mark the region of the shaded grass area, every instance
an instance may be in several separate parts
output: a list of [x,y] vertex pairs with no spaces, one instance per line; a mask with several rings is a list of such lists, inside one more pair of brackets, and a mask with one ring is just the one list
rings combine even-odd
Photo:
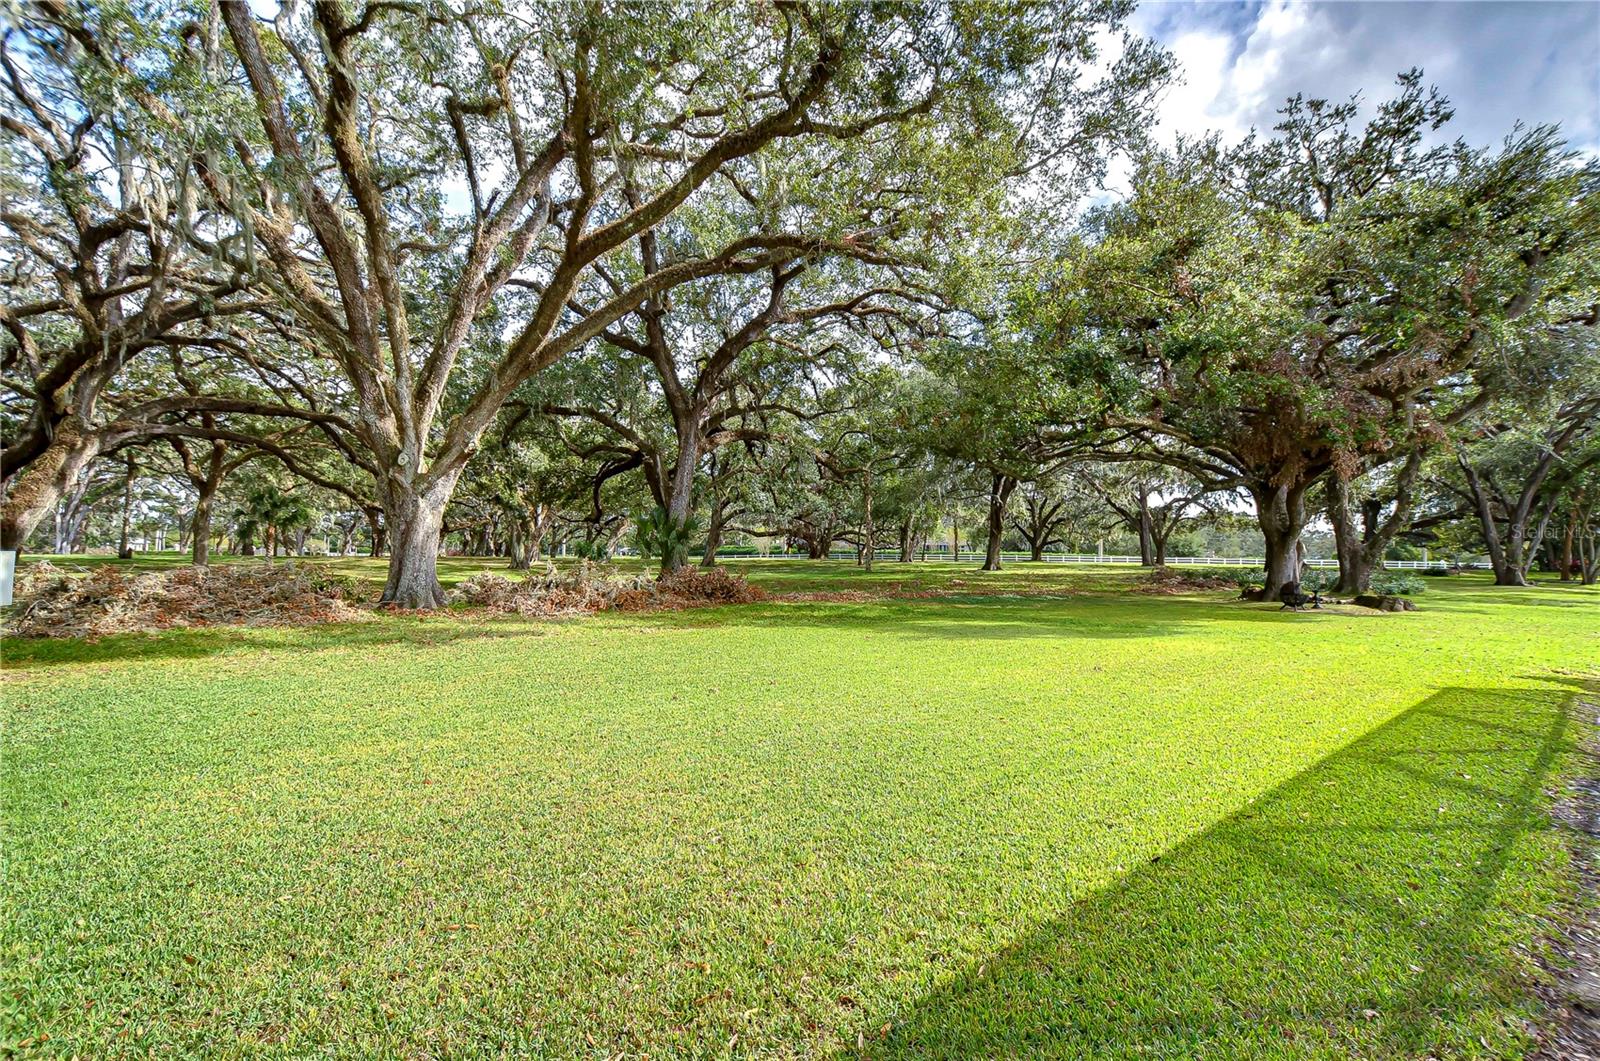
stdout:
[[1570,744],[1563,692],[1447,689],[1433,695],[1243,810],[1212,826],[917,1002],[873,1057],[1073,1056],[1276,1056],[1288,1054],[1415,1058],[1446,1052],[1506,1056],[1534,1016],[1516,975],[1482,975],[1490,969],[1514,974],[1532,951],[1514,910],[1558,903],[1561,894],[1542,879],[1544,786]]
[[[212,553],[211,562],[218,565],[309,564],[358,581],[374,591],[381,590],[387,575],[387,558],[333,556],[279,557],[269,560],[264,556],[246,556]],[[121,566],[131,573],[166,572],[189,565],[190,559],[188,552],[137,552],[130,560],[122,560],[112,555],[90,554],[29,554],[19,558],[19,571],[44,560],[67,571],[80,568],[90,569],[101,566]],[[437,563],[440,582],[448,588],[484,570],[514,576],[506,558],[480,557],[440,557]]]
[[[810,561],[801,559],[730,557],[721,565],[775,594],[806,594],[842,591],[908,595],[929,591],[967,595],[1117,592],[1145,582],[1150,570],[1133,565],[1009,562],[998,572],[981,571],[974,562],[879,560],[869,574],[851,560]],[[68,570],[106,565],[122,566],[134,572],[169,571],[188,564],[187,553],[139,553],[127,562],[108,555],[25,555],[19,562],[21,570],[43,559]],[[272,564],[313,564],[356,582],[375,600],[387,574],[386,558],[340,557],[276,558]],[[483,571],[518,578],[522,573],[512,570],[506,557],[439,557],[438,576],[447,590]],[[1480,586],[1492,581],[1484,571],[1424,581],[1428,591]],[[1571,594],[1577,599],[1593,600],[1594,590],[1574,582],[1562,583],[1552,574],[1534,574],[1539,588]],[[608,565],[619,572],[655,571],[655,561],[624,557]],[[265,564],[265,558],[213,554],[214,564]],[[549,561],[560,569],[580,562],[573,557],[557,557]],[[1211,573],[1238,570],[1212,567]]]
[[[1120,592],[1147,582],[1150,570],[1133,565],[1009,562],[998,572],[981,571],[974,562],[879,560],[869,574],[851,560],[766,559],[731,556],[721,565],[774,594],[823,594],[843,591],[908,596],[926,592],[967,596]],[[24,556],[19,562],[21,569],[45,559],[69,571],[105,565],[123,566],[132,572],[169,571],[188,564],[186,553],[138,553],[128,562],[106,555]],[[386,558],[356,557],[279,557],[270,563],[315,565],[354,582],[374,602],[388,573]],[[511,569],[505,557],[450,557],[438,559],[438,576],[447,590],[483,571],[518,579],[523,574]],[[1425,579],[1424,590],[1448,593],[1467,587],[1481,587],[1493,581],[1486,572],[1471,572],[1458,577]],[[1538,588],[1570,595],[1573,600],[1594,600],[1594,590],[1574,582],[1562,583],[1552,574],[1535,574]],[[623,557],[606,566],[622,574],[656,570],[655,561]],[[266,564],[265,558],[216,554],[214,564]],[[580,563],[575,557],[557,557],[548,561],[561,569]],[[1234,594],[1229,590],[1206,595],[1221,600]],[[1211,573],[1226,573],[1238,569],[1210,568]]]
[[[1440,580],[1414,615],[1289,614],[1212,595],[1144,598],[1086,582],[1049,597],[1004,594],[1058,586],[1014,569],[1014,581],[953,598],[765,605],[552,622],[395,617],[344,628],[206,631],[6,647],[3,806],[7,861],[0,1041],[42,1052],[227,1056],[831,1056],[1514,1056],[1528,1043],[1530,954],[1541,917],[1564,895],[1563,846],[1542,812],[1574,740],[1562,671],[1593,669],[1600,656],[1595,593],[1496,590],[1475,580]],[[828,590],[862,585],[847,565],[794,565],[758,576]]]
[[[849,589],[876,592],[915,592],[921,590],[1020,591],[1038,592],[1053,589],[1109,589],[1126,587],[1146,572],[1134,566],[1009,563],[1001,572],[982,572],[972,562],[920,561],[905,564],[880,561],[869,574],[847,560],[812,561],[788,559],[729,558],[723,566],[776,593],[826,592]],[[116,565],[134,572],[169,571],[188,564],[187,553],[138,553],[129,561],[102,555],[24,556],[20,562],[22,569],[43,559],[66,569]],[[363,557],[334,557],[276,558],[272,563],[312,564],[357,581],[375,595],[381,588],[387,572],[387,559]],[[440,583],[449,589],[475,574],[487,571],[515,578],[520,576],[504,557],[440,557],[437,564]],[[655,562],[636,558],[620,558],[610,566],[621,572],[655,571]],[[264,564],[266,558],[219,555],[212,557],[217,564]],[[579,563],[574,557],[557,557],[550,561],[560,568]]]

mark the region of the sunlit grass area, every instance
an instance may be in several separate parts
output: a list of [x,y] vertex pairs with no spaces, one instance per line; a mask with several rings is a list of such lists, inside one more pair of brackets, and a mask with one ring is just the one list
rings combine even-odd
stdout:
[[[348,627],[198,630],[84,642],[9,642],[5,648],[3,1042],[62,1055],[355,1056],[1425,1056],[1515,1056],[1542,1018],[1530,992],[1544,916],[1569,899],[1563,839],[1544,813],[1582,732],[1571,702],[1600,667],[1599,593],[1578,589],[1496,590],[1477,578],[1433,580],[1416,614],[1287,613],[1212,593],[1154,597],[1124,591],[1133,571],[880,564],[870,580],[962,589],[942,598],[768,604],[555,621],[396,616]],[[774,590],[860,589],[868,578],[847,563],[766,562],[739,565]],[[445,560],[442,577],[458,579],[486,562]],[[336,560],[358,575],[382,562]]]

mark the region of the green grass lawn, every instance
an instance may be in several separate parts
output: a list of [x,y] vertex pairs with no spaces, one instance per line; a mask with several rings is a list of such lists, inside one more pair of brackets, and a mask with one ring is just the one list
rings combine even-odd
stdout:
[[[989,577],[954,565],[882,565],[872,581],[956,588],[969,595],[856,603],[797,602],[557,621],[397,616],[342,628],[181,631],[87,643],[7,643],[4,676],[4,913],[0,931],[0,1043],[43,1055],[443,1057],[1516,1056],[1541,1017],[1529,991],[1545,915],[1569,901],[1564,838],[1546,818],[1551,795],[1577,764],[1573,698],[1600,677],[1600,593],[1568,587],[1498,590],[1475,578],[1432,580],[1416,614],[1282,613],[1215,593],[1170,597],[1126,593],[1133,571],[1019,566]],[[846,563],[750,563],[753,579],[775,590],[856,589],[867,580]],[[482,562],[448,561],[447,581]]]

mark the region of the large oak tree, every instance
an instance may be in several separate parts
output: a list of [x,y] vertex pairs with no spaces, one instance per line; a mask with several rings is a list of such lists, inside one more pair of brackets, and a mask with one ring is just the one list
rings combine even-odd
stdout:
[[[221,5],[241,90],[258,120],[216,133],[196,166],[214,201],[229,204],[262,246],[261,278],[348,374],[363,442],[383,471],[379,486],[392,552],[384,600],[410,607],[442,602],[434,567],[444,510],[463,469],[503,406],[526,380],[680,284],[707,276],[758,272],[824,253],[856,254],[926,227],[937,207],[858,159],[866,151],[921,173],[933,162],[943,182],[981,188],[997,174],[1028,169],[1039,182],[1081,180],[1096,164],[1104,124],[1130,124],[1160,62],[1136,45],[1102,82],[1085,80],[1095,30],[1116,27],[1129,5],[683,5],[649,8],[601,3],[459,14],[439,4],[372,3],[360,10],[327,0],[264,25],[245,4]],[[700,196],[756,195],[760,225],[733,228],[614,286],[606,276],[615,256]],[[836,188],[882,201],[887,222],[859,230],[860,207],[790,215],[769,170],[837,176]],[[1088,95],[1098,102],[1092,128],[1063,121],[1064,102]]]
[[1363,124],[1356,104],[1292,99],[1273,138],[1253,138],[1230,150],[1205,142],[1145,164],[1128,203],[1108,211],[1083,253],[1064,270],[1054,337],[1062,357],[1099,381],[1111,424],[1144,436],[1143,455],[1213,479],[1239,482],[1254,499],[1267,553],[1267,596],[1297,578],[1299,542],[1314,485],[1327,476],[1350,479],[1373,459],[1444,439],[1434,398],[1519,336],[1593,321],[1600,239],[1600,205],[1593,193],[1598,170],[1571,157],[1553,129],[1517,130],[1499,149],[1475,150],[1459,143],[1429,148],[1425,140],[1450,114],[1414,73],[1401,78],[1401,91]]

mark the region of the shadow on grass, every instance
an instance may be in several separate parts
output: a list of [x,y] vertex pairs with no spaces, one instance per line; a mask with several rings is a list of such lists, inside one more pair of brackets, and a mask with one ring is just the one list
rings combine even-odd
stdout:
[[730,624],[796,629],[865,630],[945,643],[1022,638],[1071,638],[1110,639],[1155,637],[1220,623],[1301,624],[1338,620],[1405,621],[1405,616],[1283,611],[1278,606],[1238,601],[1230,596],[1155,596],[1108,593],[1085,594],[989,593],[851,602],[794,600],[659,613],[638,613],[637,618],[662,625],[692,627]]
[[[852,602],[794,600],[652,612],[606,613],[634,624],[688,628],[734,625],[876,631],[942,643],[1028,638],[1120,639],[1157,637],[1219,623],[1299,624],[1356,619],[1379,622],[1406,622],[1406,617],[1375,612],[1283,611],[1278,605],[1239,601],[1233,591],[1205,591],[1171,596],[1130,593],[1127,587],[983,586],[936,597],[882,598]],[[95,640],[7,638],[0,649],[6,669],[22,670],[61,665],[136,660],[200,658],[243,645],[293,651],[403,643],[437,644],[466,639],[535,636],[566,622],[591,620],[592,616],[524,620],[447,612],[425,616],[388,614],[369,624],[330,624],[300,627],[221,627],[111,636]],[[1491,614],[1504,603],[1553,607],[1593,605],[1594,601],[1539,597],[1537,588],[1500,591],[1480,597],[1460,592],[1490,587],[1458,587],[1421,603],[1453,612]],[[790,586],[768,586],[775,593],[795,592]],[[868,591],[891,591],[889,586],[870,586]],[[348,561],[318,560],[330,565]]]
[[301,626],[250,627],[222,626],[112,635],[95,639],[62,638],[6,639],[2,648],[5,671],[27,671],[58,666],[204,658],[237,649],[309,653],[334,649],[375,648],[405,643],[424,647],[487,639],[538,636],[556,629],[562,618],[530,621],[509,617],[470,620],[447,613],[436,616],[385,615],[369,623],[332,623]]
[[1303,1053],[1369,1057],[1515,1053],[1525,1030],[1509,1014],[1529,1011],[1524,960],[1516,956],[1531,934],[1530,920],[1558,898],[1546,866],[1553,847],[1542,789],[1571,745],[1565,691],[1444,689],[1238,813],[1069,909],[1067,913],[892,1017],[894,1029],[867,1051],[877,1057],[1278,1056]]

